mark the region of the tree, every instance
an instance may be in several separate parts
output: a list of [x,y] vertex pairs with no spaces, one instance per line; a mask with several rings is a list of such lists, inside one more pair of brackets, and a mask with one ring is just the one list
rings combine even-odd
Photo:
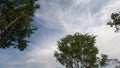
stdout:
[[34,16],[34,13],[37,8],[39,8],[39,5],[34,3],[36,2],[34,1],[38,1],[36,0],[0,0],[0,48],[9,48],[7,47],[14,46],[12,47],[17,48],[22,51],[23,50],[26,48],[28,41],[29,43],[28,39],[31,35],[32,34],[35,32],[33,31],[37,29],[36,28],[31,22],[33,21],[32,17]]
[[107,55],[102,54],[102,57],[101,58],[96,56],[98,54],[98,50],[96,46],[94,46],[95,42],[95,38],[96,36],[86,34],[84,35],[77,33],[73,34],[75,35],[68,35],[60,40],[59,42],[58,40],[58,51],[56,51],[55,50],[54,55],[57,61],[58,61],[63,65],[67,67],[65,68],[97,68],[99,66],[105,66],[107,63]]
[[106,61],[107,63],[109,59],[108,60],[108,55],[102,54],[101,53],[101,57],[102,57],[100,61],[100,65],[103,66],[107,65]]
[[120,13],[112,13],[111,16],[111,21],[110,21],[106,24],[112,26],[110,27],[115,27],[116,28],[115,32],[118,32],[120,29]]

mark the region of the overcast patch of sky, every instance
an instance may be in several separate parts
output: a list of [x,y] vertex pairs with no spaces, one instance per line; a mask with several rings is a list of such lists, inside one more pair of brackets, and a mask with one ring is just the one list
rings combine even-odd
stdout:
[[[54,57],[53,56],[54,51],[57,47],[57,43],[56,41],[68,34],[73,34],[76,32],[85,33],[89,32],[88,33],[97,35],[96,47],[97,45],[98,49],[99,47],[100,53],[104,53],[109,55],[111,57],[115,57],[120,58],[119,51],[120,47],[119,46],[120,42],[119,41],[120,39],[117,37],[120,37],[119,33],[113,33],[114,29],[112,29],[108,26],[106,26],[106,22],[109,20],[111,12],[119,11],[120,7],[120,1],[118,0],[50,0],[40,0],[36,3],[38,3],[41,5],[41,9],[40,9],[36,11],[34,19],[36,24],[38,27],[38,29],[36,33],[32,36],[30,46],[27,47],[31,49],[27,49],[24,54],[18,55],[15,52],[14,55],[9,55],[6,57],[0,56],[0,57],[5,59],[5,60],[0,61],[0,66],[2,66],[5,68],[9,67],[14,68],[18,67],[23,68],[59,68],[64,68],[58,63],[56,63],[56,61]],[[6,66],[4,65],[2,65],[2,61],[3,61],[3,63],[7,62]],[[17,59],[15,59],[11,57],[19,58]],[[113,52],[113,48],[115,49]],[[9,52],[12,53],[13,51]],[[18,56],[13,56],[16,55]]]

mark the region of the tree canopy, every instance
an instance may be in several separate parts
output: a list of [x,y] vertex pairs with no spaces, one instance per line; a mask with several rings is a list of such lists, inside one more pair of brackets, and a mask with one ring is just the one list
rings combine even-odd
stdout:
[[39,5],[34,3],[36,2],[34,1],[38,1],[36,0],[0,0],[0,48],[7,48],[11,46],[14,46],[12,47],[17,48],[22,51],[23,50],[26,48],[28,42],[29,42],[27,38],[29,38],[30,37],[33,32],[34,34],[34,30],[36,30],[36,28],[31,22],[33,21],[32,17],[34,16],[34,13],[37,8],[39,8]]
[[67,67],[65,68],[97,68],[99,66],[105,66],[107,63],[107,55],[102,54],[102,57],[101,58],[96,56],[98,54],[98,50],[96,46],[94,46],[95,42],[95,38],[96,36],[85,34],[85,35],[77,33],[73,34],[75,35],[68,35],[60,40],[59,42],[58,40],[58,51],[55,51],[54,55],[57,60],[58,61],[63,65]]
[[109,25],[112,27],[115,27],[116,28],[115,32],[118,32],[120,29],[120,13],[112,13],[111,16],[111,20],[106,24]]

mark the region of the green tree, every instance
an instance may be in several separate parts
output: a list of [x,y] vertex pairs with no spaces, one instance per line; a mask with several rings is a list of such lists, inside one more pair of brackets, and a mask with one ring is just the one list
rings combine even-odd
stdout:
[[108,60],[108,55],[102,54],[101,53],[101,57],[102,57],[100,61],[100,65],[103,66],[107,65],[107,63],[106,63]]
[[55,51],[54,55],[57,61],[58,61],[63,65],[67,67],[65,68],[98,68],[98,66],[105,66],[107,62],[107,55],[103,55],[102,53],[102,57],[101,59],[95,55],[99,54],[98,53],[98,50],[96,46],[94,46],[95,42],[95,38],[96,36],[86,34],[84,35],[77,33],[73,34],[75,35],[68,35],[60,40],[59,42],[58,40],[58,51]]
[[114,31],[117,32],[120,30],[120,13],[112,13],[111,16],[111,20],[106,24],[109,25],[112,27],[115,27],[116,30]]
[[36,28],[31,22],[33,21],[32,17],[34,16],[34,13],[37,8],[39,8],[39,5],[34,3],[36,2],[34,1],[38,1],[36,0],[0,0],[0,48],[7,48],[11,46],[15,47],[16,48],[17,48],[22,51],[23,50],[26,48],[28,41],[29,43],[28,39],[31,35],[31,34],[35,32],[33,31],[37,29]]

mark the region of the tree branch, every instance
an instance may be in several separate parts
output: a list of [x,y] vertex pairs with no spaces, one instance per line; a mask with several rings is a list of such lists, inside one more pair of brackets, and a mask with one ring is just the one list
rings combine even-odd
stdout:
[[6,35],[0,40],[0,48],[3,47],[3,43],[7,40],[13,30],[13,29],[14,28],[10,29]]
[[10,27],[19,20],[22,16],[20,16],[14,20],[6,27],[4,28],[7,29]]
[[14,20],[6,27],[4,28],[7,29],[13,25],[15,23],[21,18],[22,18],[22,14],[23,15],[25,11],[23,11],[21,16],[18,17]]
[[2,11],[4,4],[2,3],[1,5],[0,16],[2,15]]

